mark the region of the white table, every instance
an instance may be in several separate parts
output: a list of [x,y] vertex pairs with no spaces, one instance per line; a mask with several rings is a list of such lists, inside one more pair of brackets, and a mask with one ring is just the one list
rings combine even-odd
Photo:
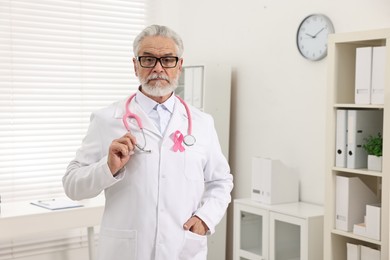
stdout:
[[84,200],[80,202],[84,207],[56,210],[50,210],[33,205],[27,202],[1,203],[0,224],[0,239],[7,239],[21,237],[29,235],[62,230],[78,228],[87,228],[88,232],[89,260],[95,260],[94,239],[94,226],[100,225],[104,207],[104,196],[100,196],[89,200]]

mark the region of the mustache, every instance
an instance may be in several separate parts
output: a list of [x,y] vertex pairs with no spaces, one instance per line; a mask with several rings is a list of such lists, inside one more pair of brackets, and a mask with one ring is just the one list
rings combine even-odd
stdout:
[[147,81],[153,80],[156,79],[160,79],[165,80],[169,82],[170,82],[169,77],[165,75],[159,75],[161,74],[154,73],[147,77]]

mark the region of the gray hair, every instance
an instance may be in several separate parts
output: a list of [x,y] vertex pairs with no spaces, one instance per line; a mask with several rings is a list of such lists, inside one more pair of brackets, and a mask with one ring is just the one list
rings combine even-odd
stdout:
[[138,52],[139,50],[140,44],[145,37],[152,36],[160,36],[172,39],[175,43],[177,48],[177,56],[180,57],[182,56],[184,49],[183,43],[181,37],[175,32],[171,29],[165,26],[159,25],[153,25],[146,27],[135,39],[133,43],[133,51],[135,56],[138,56]]

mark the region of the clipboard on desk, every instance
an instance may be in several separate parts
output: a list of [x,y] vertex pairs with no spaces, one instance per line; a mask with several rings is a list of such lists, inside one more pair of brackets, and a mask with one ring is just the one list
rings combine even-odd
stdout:
[[52,210],[56,210],[73,208],[82,207],[83,205],[78,202],[70,200],[71,199],[57,198],[56,198],[54,199],[40,200],[32,202],[30,203],[33,205],[41,207]]

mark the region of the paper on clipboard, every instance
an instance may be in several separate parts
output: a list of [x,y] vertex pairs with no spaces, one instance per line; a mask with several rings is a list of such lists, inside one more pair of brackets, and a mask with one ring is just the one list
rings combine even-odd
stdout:
[[82,207],[83,205],[78,202],[70,200],[71,199],[57,198],[55,199],[40,200],[36,201],[30,203],[33,205],[34,205],[48,209],[53,210],[65,209],[70,208]]

